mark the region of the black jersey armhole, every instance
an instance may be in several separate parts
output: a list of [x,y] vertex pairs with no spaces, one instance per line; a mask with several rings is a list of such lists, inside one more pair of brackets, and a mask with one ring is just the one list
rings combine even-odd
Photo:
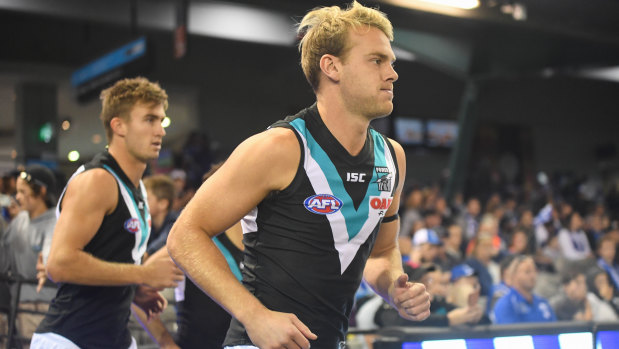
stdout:
[[397,157],[397,155],[391,142],[385,135],[381,134],[380,133],[381,136],[384,140],[388,147],[390,152],[391,152],[395,168],[395,173],[396,171],[395,177],[394,188],[392,194],[393,195],[395,195],[396,189],[399,184],[399,178],[400,174],[399,171],[399,167]]

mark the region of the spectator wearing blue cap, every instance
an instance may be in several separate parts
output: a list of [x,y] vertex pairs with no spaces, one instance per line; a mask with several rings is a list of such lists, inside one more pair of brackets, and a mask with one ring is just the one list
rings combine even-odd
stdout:
[[463,263],[451,268],[450,279],[451,286],[449,290],[447,300],[451,303],[459,307],[472,306],[485,303],[485,298],[480,299],[480,286],[478,278],[478,273],[469,265]]
[[414,267],[416,267],[424,263],[434,263],[438,256],[439,248],[442,244],[442,242],[437,233],[431,229],[423,228],[416,231],[413,236],[412,241],[413,247],[411,251],[409,260],[407,263]]
[[533,293],[537,280],[537,270],[533,258],[529,256],[519,256],[513,261],[511,280],[511,289],[506,295],[499,299],[495,305],[491,316],[494,323],[499,324],[507,324],[529,322],[552,322],[557,320],[555,313],[547,300]]

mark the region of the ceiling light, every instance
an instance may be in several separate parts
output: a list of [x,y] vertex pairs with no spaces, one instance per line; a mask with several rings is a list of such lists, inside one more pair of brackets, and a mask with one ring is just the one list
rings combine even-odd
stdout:
[[476,8],[480,6],[479,0],[416,0],[419,1],[445,6],[463,9],[472,9]]

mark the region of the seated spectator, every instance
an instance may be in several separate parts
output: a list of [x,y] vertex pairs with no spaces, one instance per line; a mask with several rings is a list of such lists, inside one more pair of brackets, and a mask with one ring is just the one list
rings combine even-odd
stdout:
[[[471,252],[465,263],[472,267],[477,273],[481,287],[481,295],[488,298],[493,284],[498,283],[499,275],[498,266],[491,260],[499,252],[494,242],[495,235],[483,232],[480,232],[476,238],[472,241],[471,248]],[[496,274],[496,278],[492,276]]]
[[483,313],[482,309],[477,303],[477,298],[479,294],[479,287],[475,290],[468,288],[470,292],[470,304],[460,307],[446,302],[446,291],[449,284],[447,274],[443,273],[438,265],[428,263],[415,268],[405,265],[404,270],[409,276],[409,280],[423,283],[432,297],[431,308],[431,315],[425,320],[421,322],[414,322],[400,317],[397,311],[379,296],[373,298],[361,305],[356,316],[357,330],[368,330],[391,326],[427,326],[431,327],[469,325],[480,323]]
[[462,244],[462,228],[456,224],[451,224],[446,231],[446,235],[442,239],[443,245],[441,250],[440,250],[438,262],[444,270],[449,270],[463,261],[462,253],[460,249]]
[[175,190],[173,181],[167,175],[154,175],[145,178],[143,182],[147,192],[147,202],[151,218],[151,233],[147,245],[147,254],[152,255],[166,244],[168,234],[177,218],[178,214],[172,211],[172,206],[175,196]]
[[462,227],[463,231],[463,235],[465,242],[467,242],[474,238],[479,228],[479,219],[481,211],[481,206],[480,201],[476,197],[472,197],[467,201],[466,210],[461,216],[458,221],[458,224]]
[[582,229],[583,225],[581,216],[576,212],[571,212],[568,216],[566,220],[567,223],[565,227],[558,232],[558,240],[562,256],[569,261],[580,261],[592,257],[592,251],[586,234]]
[[463,307],[473,303],[476,304],[480,303],[480,297],[482,298],[481,303],[485,302],[485,298],[480,295],[480,285],[477,272],[467,264],[460,264],[451,269],[450,274],[450,287],[447,293],[447,301],[457,306]]
[[515,230],[516,231],[520,231],[524,233],[526,238],[526,245],[524,253],[526,254],[535,255],[537,248],[535,236],[535,232],[534,219],[532,211],[528,209],[522,211],[519,222]]
[[603,302],[609,305],[613,309],[616,316],[619,317],[619,291],[613,284],[609,282],[608,275],[605,271],[596,267],[590,269],[587,275],[587,284],[590,292]]
[[615,239],[611,235],[606,235],[600,239],[598,243],[597,254],[598,258],[597,262],[598,266],[604,270],[608,275],[609,280],[611,281],[615,289],[619,289],[619,266],[615,262],[617,244]]
[[529,248],[528,249],[529,243],[529,237],[525,231],[517,228],[511,233],[509,243],[507,251],[509,255],[531,254]]
[[416,267],[424,263],[433,263],[438,256],[439,248],[442,242],[434,230],[424,228],[415,232],[412,241],[413,246],[410,255],[410,257],[407,263],[413,267]]
[[501,261],[500,266],[500,271],[501,279],[499,283],[493,285],[488,300],[486,310],[489,316],[497,301],[504,296],[510,291],[511,279],[513,271],[514,262],[519,255],[511,255],[506,257]]
[[558,320],[565,321],[591,321],[593,317],[591,306],[587,299],[587,288],[585,276],[581,271],[572,269],[565,272],[562,278],[563,292],[550,299],[550,303],[556,315]]
[[537,280],[537,272],[534,260],[529,256],[519,256],[514,260],[513,271],[511,277],[511,288],[509,292],[497,301],[492,312],[493,322],[497,324],[509,324],[527,322],[549,322],[556,321],[556,315],[547,300],[533,293]]

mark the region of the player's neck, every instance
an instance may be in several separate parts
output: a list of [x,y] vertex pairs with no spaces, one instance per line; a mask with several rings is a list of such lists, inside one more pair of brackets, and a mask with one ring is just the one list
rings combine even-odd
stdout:
[[118,143],[112,143],[109,147],[108,151],[114,158],[120,167],[130,180],[136,188],[139,186],[139,182],[142,177],[144,172],[146,168],[146,163],[140,161],[134,157],[127,151],[119,145],[115,145]]
[[338,141],[351,155],[355,156],[359,154],[364,147],[367,135],[367,131],[369,126],[369,120],[363,118],[363,117],[352,114],[337,104],[323,102],[319,99],[317,104],[320,116],[328,129]]

